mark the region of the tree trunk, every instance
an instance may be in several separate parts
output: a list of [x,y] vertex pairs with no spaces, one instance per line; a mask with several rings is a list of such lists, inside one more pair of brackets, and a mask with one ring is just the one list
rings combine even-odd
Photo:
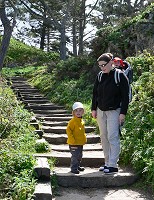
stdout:
[[45,42],[46,31],[46,27],[43,22],[41,33],[41,38],[40,45],[40,49],[44,50]]
[[2,69],[3,65],[6,54],[10,43],[10,39],[12,34],[12,32],[16,22],[15,19],[15,14],[13,20],[12,25],[9,24],[11,24],[9,20],[6,15],[5,9],[5,5],[4,2],[6,1],[3,1],[0,5],[0,18],[2,22],[4,29],[4,33],[3,35],[1,44],[0,49],[0,72]]
[[61,37],[60,42],[60,59],[62,60],[66,60],[66,36],[65,29],[65,25],[64,21],[61,25],[60,34],[60,39]]
[[77,47],[76,34],[76,21],[77,20],[73,19],[73,25],[72,29],[73,39],[73,55],[76,56],[77,56]]
[[85,4],[86,0],[82,0],[81,9],[80,15],[79,26],[79,48],[78,55],[84,54],[83,53],[83,41],[84,33],[85,25],[86,21],[85,23],[86,19],[85,12]]
[[77,1],[75,0],[74,3],[72,10],[73,9],[72,15],[73,13],[73,21],[72,28],[73,42],[73,55],[76,56],[77,56],[77,35],[76,31],[77,27],[77,15],[76,11],[77,7]]
[[50,52],[50,28],[48,26],[47,31],[47,52]]

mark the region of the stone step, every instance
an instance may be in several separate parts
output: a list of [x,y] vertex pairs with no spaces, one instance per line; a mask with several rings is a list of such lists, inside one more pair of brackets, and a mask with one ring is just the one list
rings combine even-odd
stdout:
[[22,88],[16,90],[19,90],[21,93],[27,91],[25,92],[33,93],[38,92],[38,89],[29,87],[29,88],[22,89]]
[[[102,150],[100,151],[83,151],[82,166],[92,167],[96,167],[98,168],[102,165],[104,164],[104,154]],[[71,156],[70,152],[62,152],[51,150],[51,152],[47,153],[39,153],[35,154],[36,157],[40,157],[53,158],[56,160],[55,164],[57,167],[62,166],[68,167],[70,166],[70,162]]]
[[132,172],[129,172],[128,169],[120,169],[118,173],[110,175],[107,175],[102,172],[98,171],[98,168],[93,168],[85,167],[85,170],[79,174],[73,174],[70,172],[70,168],[64,167],[55,167],[54,172],[54,173],[56,176],[58,181],[58,185],[65,187],[71,187],[92,188],[96,188],[113,187],[117,187],[126,185],[130,185],[134,183],[138,178],[138,176]]
[[51,116],[52,118],[52,116],[55,117],[60,117],[71,116],[72,118],[72,114],[70,114],[65,110],[55,110],[57,109],[53,110],[34,110],[32,109],[35,114],[39,114]]
[[36,166],[34,168],[35,176],[37,179],[37,183],[35,187],[34,194],[34,200],[51,200],[52,198],[52,193],[50,177],[50,168],[48,163],[47,158],[43,157],[37,157],[36,160]]
[[[68,113],[68,110],[65,110],[63,106],[59,106],[54,104],[49,103],[41,104],[37,105],[39,104],[29,104],[31,103],[28,104],[31,109],[36,110],[60,110],[64,113]],[[30,100],[48,100],[44,98],[32,98],[30,99],[23,99],[26,100],[28,102]]]
[[[32,93],[34,92],[23,91],[17,90],[20,91],[20,95],[23,96],[28,96],[26,95],[31,96],[40,96],[40,93],[38,92]],[[49,101],[48,100],[48,102],[49,102]]]
[[[30,100],[48,100],[46,98],[39,95],[27,96],[28,95],[23,96],[25,95],[21,95],[21,97],[22,99],[27,101]],[[32,104],[32,105],[36,106],[33,104]],[[44,105],[43,103],[42,105]],[[37,105],[37,104],[36,103],[36,105]]]
[[19,76],[13,76],[15,77],[11,77],[10,79],[13,83],[18,82],[16,83],[22,82],[26,82],[28,80],[26,78]]
[[41,104],[48,103],[50,102],[46,99],[41,100],[43,99],[33,99],[31,100],[24,100],[22,101],[28,105],[29,104]]
[[[55,127],[47,126],[42,126],[43,131],[46,133],[52,133],[65,134],[66,132],[66,126],[53,126]],[[85,129],[86,133],[90,133],[94,131],[95,131],[95,127],[85,126]]]
[[[85,144],[83,147],[83,151],[90,151],[88,152],[93,151],[102,151],[102,147],[101,143],[97,143],[93,144]],[[63,144],[57,145],[51,144],[50,147],[52,150],[62,152],[70,152],[69,147],[69,145],[67,144]]]
[[36,88],[28,84],[24,83],[20,83],[22,82],[14,84],[13,84],[11,88],[18,89],[24,89],[22,90],[31,89],[36,89]]
[[[66,144],[67,140],[67,136],[66,134],[62,134],[48,133],[44,133],[42,137],[51,144],[57,144],[55,145],[62,144]],[[88,144],[92,144],[95,143],[100,142],[100,137],[98,135],[92,134],[88,134],[87,137],[87,142]]]
[[51,117],[40,115],[36,115],[36,118],[41,121],[55,121],[60,122],[67,121],[68,122],[71,118],[72,120],[72,116],[58,117],[53,117],[49,116]]
[[51,126],[49,127],[58,126],[67,126],[68,122],[69,121],[62,121],[58,122],[54,121],[44,121],[40,123],[44,126]]
[[[40,99],[38,98],[42,99],[40,98],[46,99],[43,95],[39,94],[35,94],[31,93],[32,94],[26,93],[22,94],[24,93],[22,93],[21,97],[26,100],[26,99],[29,100],[27,99],[31,100],[34,100],[35,98],[38,99],[36,98]],[[31,98],[32,98],[33,99],[31,99]]]
[[[13,83],[13,85],[11,86],[11,89],[17,90],[16,89],[19,89],[20,90],[21,89],[29,88],[32,87],[32,86],[29,85],[30,84],[22,83],[21,81],[20,83]],[[33,88],[34,88],[34,87]]]
[[47,158],[43,157],[37,157],[36,162],[36,166],[34,168],[35,176],[38,180],[42,180],[49,181],[50,179],[50,168],[48,163]]
[[34,194],[34,200],[52,200],[52,194],[51,181],[38,181],[35,187]]

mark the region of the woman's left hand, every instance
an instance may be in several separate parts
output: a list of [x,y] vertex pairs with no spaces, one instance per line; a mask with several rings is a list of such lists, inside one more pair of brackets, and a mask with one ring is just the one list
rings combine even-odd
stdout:
[[119,123],[120,125],[124,124],[125,119],[125,115],[124,114],[120,114],[119,117]]

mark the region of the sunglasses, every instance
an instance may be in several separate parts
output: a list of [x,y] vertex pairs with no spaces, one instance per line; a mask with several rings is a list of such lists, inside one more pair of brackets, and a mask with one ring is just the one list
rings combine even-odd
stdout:
[[110,61],[104,64],[100,65],[97,66],[101,68],[106,66]]

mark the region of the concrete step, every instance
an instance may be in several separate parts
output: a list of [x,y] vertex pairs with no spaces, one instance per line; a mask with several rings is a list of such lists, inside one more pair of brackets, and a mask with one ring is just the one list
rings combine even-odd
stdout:
[[[39,104],[40,105],[36,104],[30,104],[29,102],[28,106],[29,105],[31,109],[36,110],[59,110],[63,111],[64,114],[64,110],[66,112],[68,112],[68,110],[65,110],[63,106],[59,106],[51,103]],[[29,99],[23,99],[26,100],[28,102],[30,100],[48,100],[44,98],[35,98],[37,97]]]
[[16,83],[23,82],[27,82],[27,79],[23,77],[19,76],[13,76],[15,77],[10,77],[9,80],[10,80],[14,83],[15,83],[18,82]]
[[62,121],[58,122],[54,121],[45,121],[41,122],[42,126],[51,126],[49,127],[58,126],[67,126],[68,122],[69,121]]
[[[30,95],[29,93],[25,93],[25,94],[22,93],[21,97],[26,100],[27,99],[28,100],[29,99],[29,100],[34,100],[35,98],[37,99],[38,98],[38,99],[40,98],[41,99],[43,98],[43,99],[46,99],[43,95],[40,94],[33,94],[32,92]],[[29,98],[30,98],[30,99]],[[32,98],[32,99],[31,99]]]
[[28,84],[20,82],[21,83],[13,83],[13,86],[12,84],[11,89],[23,89],[33,87]]
[[23,100],[24,103],[29,104],[41,104],[48,103],[50,102],[46,99],[41,100],[43,99],[33,99],[31,100]]
[[71,187],[92,188],[96,188],[113,187],[117,187],[125,185],[130,185],[134,183],[138,178],[138,176],[132,172],[129,172],[128,169],[119,169],[119,172],[115,174],[109,175],[107,175],[102,172],[98,171],[98,168],[93,168],[85,167],[85,170],[79,174],[73,174],[70,172],[70,168],[64,167],[57,167],[54,169],[54,173],[57,177],[58,183],[58,185],[65,187]]
[[[22,92],[25,92],[25,91],[30,93],[35,93],[35,92],[38,92],[38,89],[30,87],[29,88],[23,88],[24,89],[20,88],[20,89],[17,89],[17,90],[20,90],[20,92],[22,93]],[[16,90],[16,89],[15,90]]]
[[50,168],[48,163],[47,158],[43,157],[37,157],[36,160],[36,165],[34,169],[35,174],[34,172],[36,179],[37,177],[37,183],[35,187],[34,196],[34,200],[51,200],[52,198],[52,193],[50,177]]
[[51,181],[38,181],[35,187],[34,194],[34,200],[52,200],[52,194]]
[[[65,134],[66,132],[66,126],[52,126],[54,127],[48,126],[42,126],[43,131],[46,133],[52,133]],[[85,129],[86,133],[90,133],[95,131],[95,127],[85,126]]]
[[[62,144],[66,144],[67,140],[67,136],[66,134],[62,134],[48,133],[44,133],[42,137],[51,144],[57,144],[55,145]],[[100,142],[100,137],[98,135],[92,134],[88,134],[87,137],[87,142],[88,144],[92,144],[95,143]]]
[[[104,155],[102,150],[100,151],[83,151],[82,166],[93,167],[98,167],[98,168],[104,164]],[[38,153],[34,155],[37,157],[39,157],[54,158],[56,161],[55,165],[59,167],[69,167],[70,165],[70,160],[71,156],[70,152],[61,152],[53,150],[50,151],[52,152],[46,153]]]
[[35,92],[34,94],[34,92],[30,92],[25,90],[26,91],[20,91],[19,89],[17,90],[21,92],[20,93],[21,96],[28,96],[26,95],[33,96],[40,96],[40,93],[39,92]]
[[[95,151],[102,151],[102,147],[101,143],[97,143],[93,144],[85,144],[83,147],[83,151],[90,151],[88,152],[92,151],[90,152]],[[62,152],[70,152],[69,147],[69,145],[67,144],[63,144],[57,145],[51,144],[50,147],[52,150]]]
[[[31,95],[21,95],[21,98],[24,100],[28,100],[26,101],[33,100],[48,100],[46,98],[40,95],[34,95],[36,94],[29,96]],[[29,105],[34,105],[34,106],[38,104],[31,104]],[[43,105],[42,103],[41,105]]]
[[71,113],[70,115],[66,110],[55,110],[57,109],[53,110],[34,110],[32,109],[35,114],[40,114],[44,115],[48,116],[46,115],[53,117],[51,116],[56,117],[60,117],[71,116],[72,117]]
[[50,168],[48,163],[47,158],[43,157],[37,157],[36,162],[36,166],[34,168],[35,176],[38,180],[42,180],[49,181],[50,179]]
[[67,121],[68,122],[71,118],[72,120],[72,116],[57,117],[50,117],[52,116],[48,117],[50,116],[36,115],[36,118],[41,121],[43,122],[44,121],[60,122]]

